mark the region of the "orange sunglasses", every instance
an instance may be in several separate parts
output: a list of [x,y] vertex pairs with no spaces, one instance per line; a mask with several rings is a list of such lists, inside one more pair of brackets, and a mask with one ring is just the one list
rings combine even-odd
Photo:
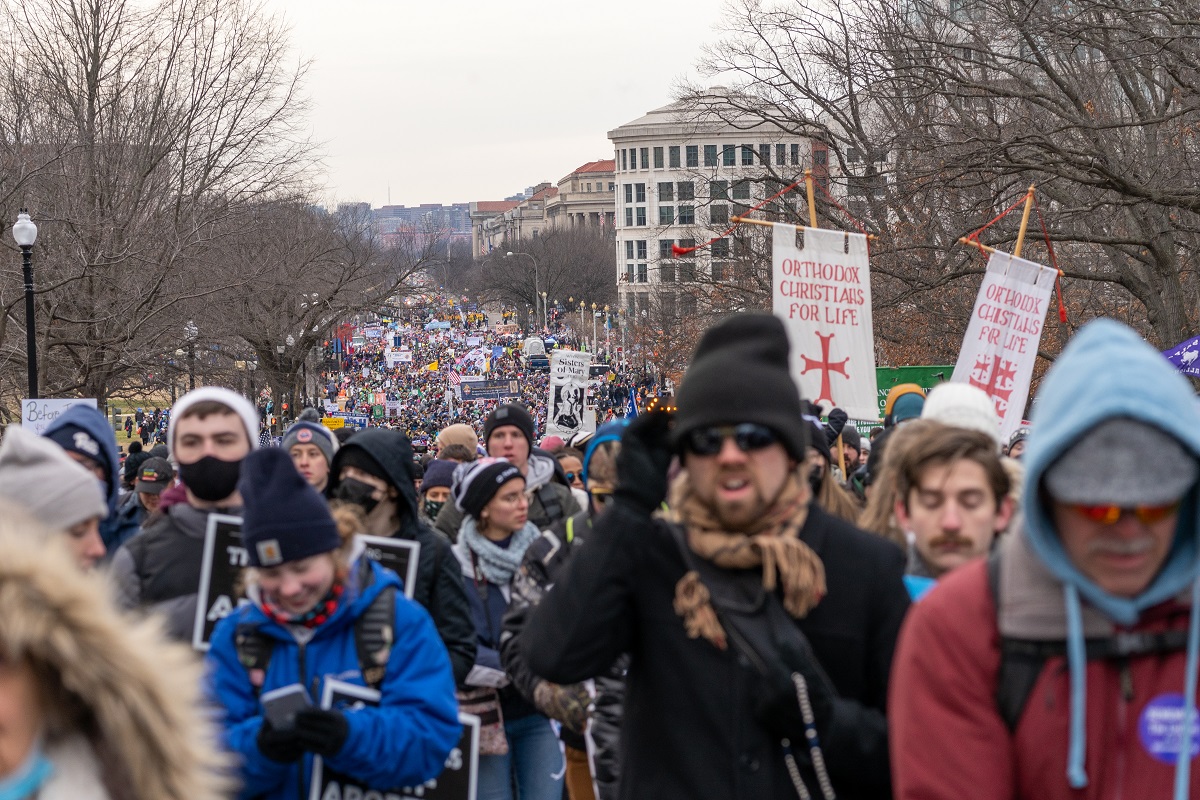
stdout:
[[1126,510],[1130,512],[1143,524],[1152,524],[1162,520],[1177,511],[1180,506],[1180,502],[1176,501],[1170,504],[1150,506],[1139,506],[1128,508],[1117,505],[1090,505],[1076,504],[1072,506],[1075,511],[1088,520],[1106,525],[1114,525]]

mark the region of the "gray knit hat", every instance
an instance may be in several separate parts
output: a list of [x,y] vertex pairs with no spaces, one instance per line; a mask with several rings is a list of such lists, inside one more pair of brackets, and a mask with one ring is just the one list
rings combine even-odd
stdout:
[[321,424],[308,421],[300,421],[291,426],[284,435],[281,442],[281,449],[288,453],[292,447],[298,444],[311,444],[317,447],[325,457],[327,462],[331,464],[334,454],[338,448],[338,442],[329,429]]
[[95,475],[69,457],[66,452],[51,440],[37,435],[16,425],[10,425],[5,430],[0,447],[0,497],[25,508],[48,528],[63,532],[79,523],[95,517],[104,518],[109,512],[100,484]]

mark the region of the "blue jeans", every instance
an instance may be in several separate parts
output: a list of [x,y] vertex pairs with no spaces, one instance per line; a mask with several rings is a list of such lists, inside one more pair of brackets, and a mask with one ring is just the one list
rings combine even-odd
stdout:
[[561,800],[565,766],[558,739],[547,718],[539,714],[534,714],[509,722],[504,722],[509,751],[508,755],[484,755],[479,757],[478,800]]

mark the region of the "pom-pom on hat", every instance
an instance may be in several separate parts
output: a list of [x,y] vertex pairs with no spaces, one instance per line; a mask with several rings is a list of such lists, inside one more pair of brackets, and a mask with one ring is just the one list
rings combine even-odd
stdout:
[[476,518],[504,484],[515,478],[524,479],[518,468],[506,459],[500,458],[483,458],[476,461],[459,465],[455,471],[452,489],[452,498],[457,508],[464,513]]
[[689,432],[706,426],[747,423],[762,424],[776,433],[792,458],[798,461],[805,457],[808,438],[802,416],[800,393],[789,371],[789,344],[784,324],[770,313],[737,313],[707,330],[698,344],[675,398],[677,411],[671,438],[676,449],[681,449]]
[[238,487],[244,502],[242,535],[248,556],[248,565],[254,567],[269,567],[333,551],[340,547],[340,537],[325,500],[297,472],[289,455],[280,448],[268,448],[251,453],[243,462]]

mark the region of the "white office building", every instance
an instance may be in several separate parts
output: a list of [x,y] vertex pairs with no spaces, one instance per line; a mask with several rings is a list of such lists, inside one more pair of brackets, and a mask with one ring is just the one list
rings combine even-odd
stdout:
[[[707,290],[731,279],[729,260],[735,259],[740,237],[723,237],[694,253],[672,258],[672,244],[685,248],[704,243],[730,229],[732,219],[794,181],[803,179],[804,170],[811,167],[817,180],[828,181],[829,154],[825,144],[788,133],[775,126],[737,114],[728,104],[728,90],[716,86],[699,102],[677,102],[658,108],[607,133],[614,146],[616,197],[616,259],[620,306],[632,315],[647,308],[654,292],[661,307],[685,316],[695,310],[697,289]],[[803,209],[803,188],[782,198],[791,209]],[[761,237],[767,229],[755,231]]]

